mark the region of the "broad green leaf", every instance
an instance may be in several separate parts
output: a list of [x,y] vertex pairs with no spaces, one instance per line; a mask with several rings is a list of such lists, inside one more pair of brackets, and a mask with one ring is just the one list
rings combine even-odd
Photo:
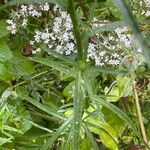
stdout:
[[44,58],[41,58],[34,57],[30,58],[32,61],[43,64],[44,65],[48,66],[54,69],[64,73],[69,72],[69,70],[70,68],[66,65],[63,64],[58,61],[56,63],[56,61]]
[[48,150],[52,147],[51,146],[56,139],[61,135],[61,133],[65,132],[64,131],[68,126],[71,122],[72,120],[72,118],[68,118],[57,130],[56,132],[52,134],[52,135],[40,149],[41,150]]
[[12,52],[11,53],[10,49],[6,43],[2,41],[0,41],[0,61],[3,62],[9,60],[13,57]]
[[28,59],[24,57],[14,57],[9,61],[10,65],[9,70],[13,73],[11,74],[15,74],[17,76],[21,76],[29,74],[32,74],[34,71],[33,65],[31,61]]
[[119,97],[121,97],[132,96],[133,94],[133,88],[132,83],[130,78],[123,76],[125,77],[121,76],[117,76],[116,80],[117,82],[118,89],[119,93]]
[[73,93],[73,89],[75,85],[75,81],[70,82],[66,87],[65,87],[63,91],[63,95],[66,97],[68,97],[67,99],[68,101],[71,97],[72,99]]
[[[62,61],[63,61],[69,65],[75,65],[75,61],[74,63],[68,56],[57,53],[55,50],[51,50],[44,46],[45,47],[42,47],[43,50],[47,52],[50,56],[49,60],[50,59],[56,58],[58,59]],[[51,58],[51,57],[52,57],[53,58]]]
[[123,120],[127,123],[137,136],[138,136],[142,141],[141,136],[135,125],[129,117],[121,110],[116,106],[106,101],[106,100],[99,96],[94,96],[93,99],[95,100],[100,104],[104,106],[108,109],[110,110],[117,115]]
[[118,143],[116,135],[114,132],[114,131],[109,125],[105,123],[101,124],[93,122],[87,122],[87,126],[88,125],[90,130],[94,133],[99,135],[100,139],[101,139],[103,144],[107,147],[113,150],[118,150]]
[[1,146],[6,143],[11,142],[11,139],[4,138],[0,137],[0,146]]
[[23,94],[19,94],[18,96],[20,99],[28,101],[30,103],[35,106],[39,109],[50,115],[55,117],[61,120],[65,120],[66,119],[57,112],[55,112],[49,109],[49,108],[42,104],[32,98],[28,96]]
[[125,122],[123,122],[121,118],[117,115],[111,112],[111,111],[104,107],[102,107],[102,112],[104,115],[104,117],[107,123],[115,130],[116,134],[117,137],[121,137],[121,136],[123,132],[126,128]]
[[87,76],[85,73],[84,78],[85,81],[88,94],[91,100],[98,102],[100,105],[104,106],[111,111],[117,115],[129,125],[130,127],[143,143],[143,140],[142,140],[140,132],[138,131],[135,125],[129,117],[121,110],[116,106],[110,103],[102,97],[93,95],[93,91],[92,87],[90,83],[90,78],[89,80]]
[[115,102],[119,100],[121,98],[119,94],[119,90],[118,87],[113,87],[109,93],[108,94],[107,96],[106,94],[106,100],[109,102]]
[[5,28],[7,28],[7,24],[5,20],[1,20],[0,23],[0,38],[1,38],[8,35],[9,33],[9,31]]
[[7,70],[5,66],[2,64],[0,64],[0,79],[6,78],[5,77],[6,73],[7,75]]

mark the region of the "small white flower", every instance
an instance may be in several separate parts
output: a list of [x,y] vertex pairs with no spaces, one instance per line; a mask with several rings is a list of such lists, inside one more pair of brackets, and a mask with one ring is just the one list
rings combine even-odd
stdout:
[[32,54],[36,54],[37,52],[38,51],[34,50],[33,49]]
[[38,48],[36,50],[37,54],[39,52],[41,52],[41,50],[42,49]]
[[35,41],[30,41],[30,43],[29,41],[30,45],[34,45]]
[[49,50],[50,49],[54,46],[50,44],[48,46]]
[[9,19],[8,19],[5,21],[9,24],[13,24],[14,23],[13,20]]
[[110,59],[108,63],[111,65],[119,65],[120,63],[120,61],[119,60],[111,59]]
[[27,19],[23,19],[22,24],[23,27],[26,27],[28,22],[28,20]]
[[147,11],[145,14],[145,16],[149,17],[150,15],[150,11]]
[[46,2],[43,7],[44,12],[45,11],[48,11],[49,9],[49,4]]

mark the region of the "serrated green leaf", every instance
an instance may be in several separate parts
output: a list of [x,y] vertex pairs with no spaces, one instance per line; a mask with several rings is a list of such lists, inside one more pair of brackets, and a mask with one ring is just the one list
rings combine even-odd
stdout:
[[84,78],[85,81],[88,94],[91,100],[95,101],[101,105],[104,106],[111,111],[117,115],[129,125],[130,127],[143,143],[143,140],[142,140],[140,132],[138,131],[135,125],[132,121],[127,115],[128,114],[126,114],[116,106],[110,103],[105,99],[101,96],[93,95],[93,91],[92,87],[90,83],[90,79],[88,78],[86,74],[85,73]]
[[6,143],[11,142],[11,139],[4,138],[0,137],[0,146],[1,146]]
[[79,150],[80,137],[80,133],[82,122],[82,117],[84,108],[85,92],[84,85],[83,87],[84,82],[81,76],[81,72],[79,72],[78,75],[78,77],[76,81],[75,82],[75,88],[74,86],[75,90],[73,91],[75,91],[73,99],[74,107],[74,113],[73,128],[73,150]]
[[17,75],[17,76],[19,75],[20,76],[28,74],[32,74],[34,71],[33,65],[31,61],[28,59],[24,57],[14,57],[8,62],[10,63],[10,67],[9,68],[12,73],[13,74]]
[[0,42],[0,61],[3,62],[4,62],[11,59],[13,57],[12,52],[11,52],[9,47],[5,42],[1,41]]
[[126,74],[127,72],[123,70],[115,69],[107,67],[92,66],[88,68],[87,73],[88,71],[89,76],[94,77],[95,77],[101,73],[115,75],[122,74]]
[[5,28],[7,28],[7,24],[5,20],[1,20],[0,23],[0,38],[1,38],[8,35],[10,32]]
[[68,66],[56,61],[47,59],[45,58],[41,58],[34,57],[30,58],[32,61],[45,65],[50,67],[54,69],[64,73],[69,72],[70,68]]
[[1,79],[5,78],[6,72],[6,67],[2,64],[0,64],[0,79]]

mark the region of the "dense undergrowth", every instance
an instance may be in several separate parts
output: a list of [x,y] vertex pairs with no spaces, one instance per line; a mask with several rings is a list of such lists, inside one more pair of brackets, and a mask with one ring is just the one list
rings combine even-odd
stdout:
[[150,62],[150,4],[150,0],[48,0],[12,0],[8,1],[2,0],[0,3],[0,105],[0,149],[5,150],[106,150],[141,150],[150,149],[150,72],[149,74]]

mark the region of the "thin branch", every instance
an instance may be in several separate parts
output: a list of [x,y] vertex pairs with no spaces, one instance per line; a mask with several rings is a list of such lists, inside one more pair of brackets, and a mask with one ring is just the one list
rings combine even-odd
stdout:
[[147,137],[144,125],[142,118],[141,108],[139,103],[139,99],[136,87],[136,83],[137,82],[133,81],[133,87],[135,99],[136,106],[137,112],[138,117],[141,131],[141,133],[143,137],[143,139],[146,145],[148,143],[147,138]]

